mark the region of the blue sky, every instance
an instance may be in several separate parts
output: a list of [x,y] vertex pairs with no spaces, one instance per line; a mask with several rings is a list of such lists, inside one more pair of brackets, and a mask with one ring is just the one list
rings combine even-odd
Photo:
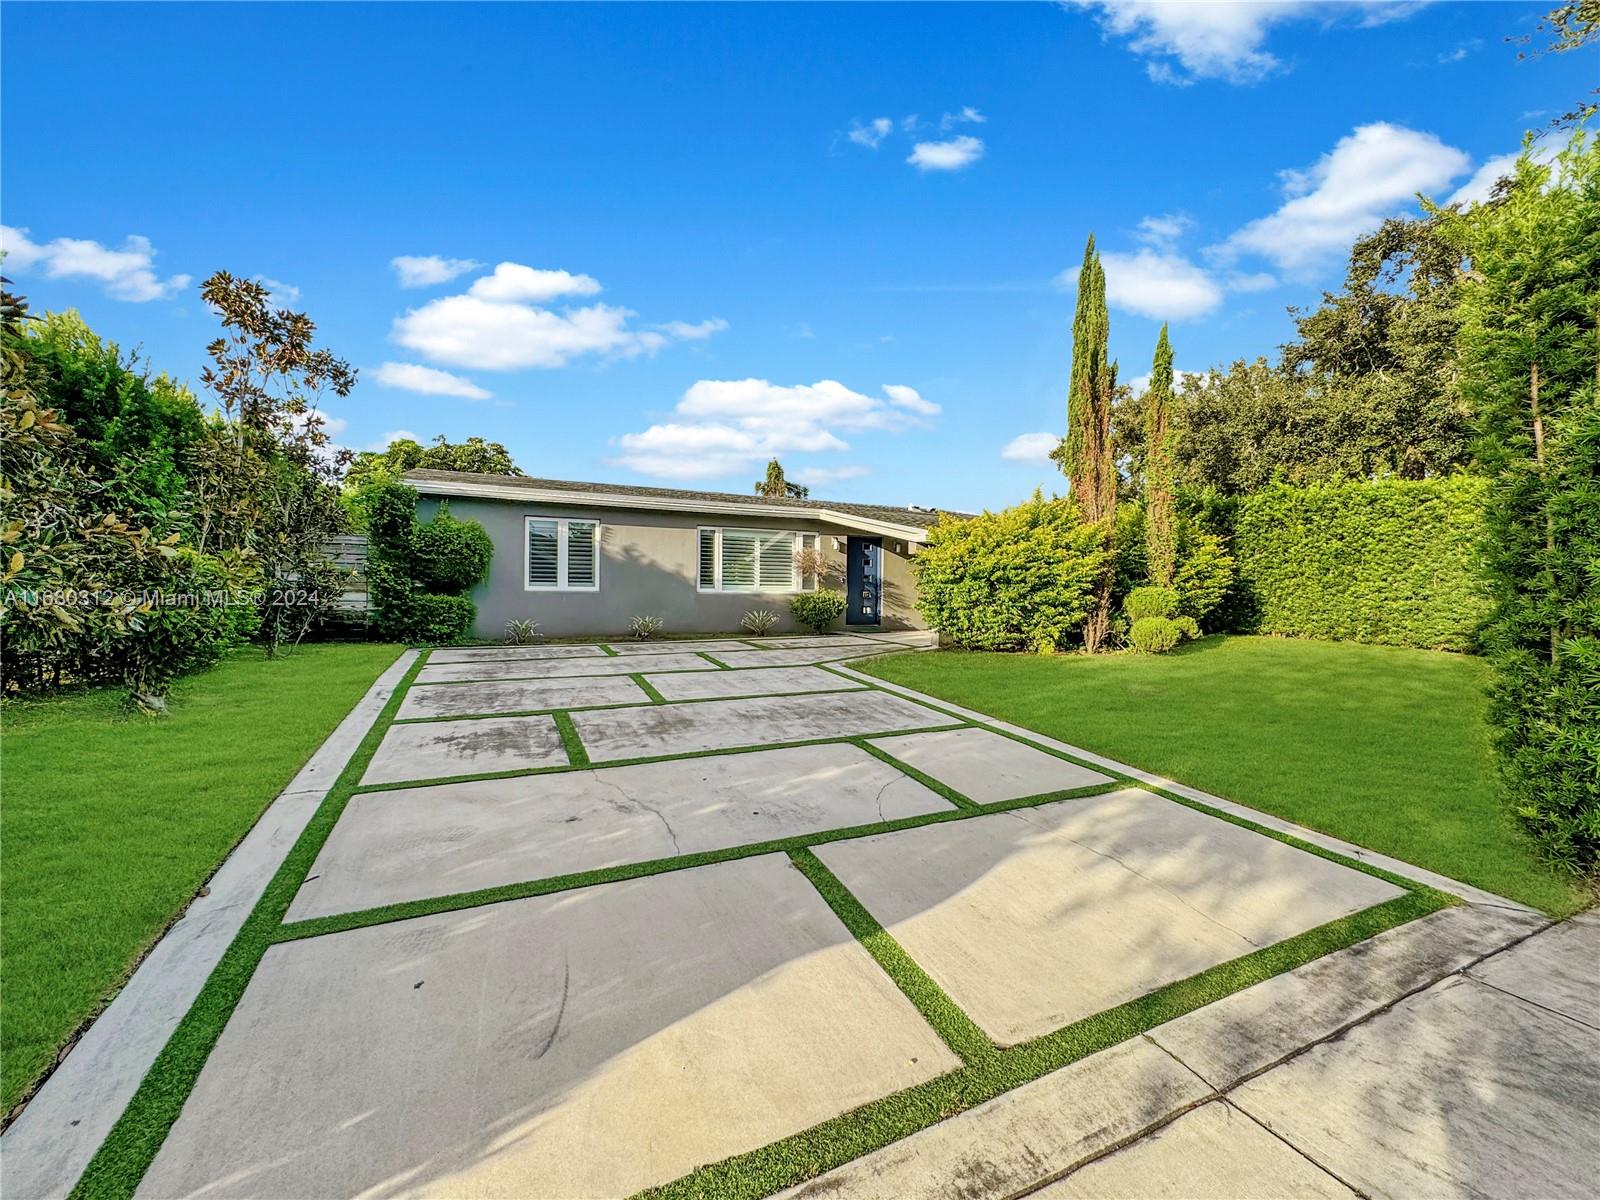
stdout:
[[1342,275],[1340,249],[1420,190],[1441,199],[1483,189],[1518,142],[1593,86],[1594,55],[1519,61],[1502,38],[1529,31],[1551,1],[1528,4],[514,6],[6,4],[3,15],[3,219],[8,273],[38,309],[78,308],[94,328],[178,377],[195,378],[216,326],[195,285],[216,268],[265,279],[317,321],[324,343],[362,368],[357,392],[329,407],[342,443],[367,449],[397,431],[502,440],[531,475],[748,490],[771,452],[827,498],[972,508],[1004,505],[1061,480],[1036,452],[1063,425],[1074,269],[1091,230],[1107,255],[1115,353],[1127,379],[1146,373],[1160,319],[1171,318],[1178,368],[1191,370],[1272,351],[1292,330],[1285,306],[1310,304]]

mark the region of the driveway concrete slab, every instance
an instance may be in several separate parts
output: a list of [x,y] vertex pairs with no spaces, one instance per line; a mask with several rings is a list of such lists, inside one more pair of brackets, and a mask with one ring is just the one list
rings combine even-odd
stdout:
[[949,810],[950,804],[930,790],[853,745],[833,744],[583,771],[358,794],[351,799],[288,912],[296,920],[560,875]]
[[1141,790],[1125,791],[817,847],[816,853],[907,951],[998,1044],[1016,1044],[1401,893],[1391,885]]
[[828,647],[785,649],[752,649],[740,652],[728,651],[717,653],[714,657],[734,668],[792,666],[807,665],[853,658],[896,650],[896,646],[867,642],[843,644],[833,643]]
[[946,719],[919,704],[865,689],[859,692],[731,700],[575,713],[571,717],[592,762],[642,757],[701,752],[761,744],[841,737],[939,725]]
[[789,695],[828,691],[852,690],[866,686],[811,666],[712,672],[670,673],[646,678],[668,700],[769,695]]
[[1111,777],[1055,757],[1011,739],[983,729],[969,728],[874,740],[874,744],[905,763],[946,784],[979,804],[985,804],[1094,785],[1111,785]]
[[1468,973],[1478,980],[1565,1015],[1600,1031],[1600,922],[1579,920],[1563,923],[1477,965]]
[[393,725],[386,733],[360,782],[364,785],[401,782],[553,766],[566,766],[569,760],[551,716],[527,716]]
[[1092,1155],[1106,1151],[1205,1096],[1210,1090],[1195,1076],[1146,1040],[1134,1039],[1085,1058],[780,1194],[783,1200],[1001,1200],[1023,1194]]
[[1592,1197],[1600,1154],[1600,1042],[1593,1029],[1458,974],[1233,1090],[1231,1100],[1300,1150],[1368,1195],[1406,1197]]
[[849,649],[872,644],[869,639],[848,635],[810,636],[754,638],[748,639],[742,648],[768,650],[813,649],[819,648],[830,649]]
[[371,1196],[618,1197],[791,1134],[864,1103],[955,1068],[959,1063],[785,857],[773,855],[289,943],[270,948],[137,1194],[144,1196]]
[[1423,988],[1541,927],[1545,919],[1521,912],[1476,906],[1447,908],[1249,987],[1150,1031],[1149,1037],[1218,1089],[1224,1089],[1314,1041],[1328,1037],[1408,993]]
[[1095,1161],[1034,1194],[1040,1200],[1191,1200],[1196,1197],[1227,1197],[1231,1200],[1280,1200],[1284,1197],[1348,1200],[1356,1193],[1224,1102],[1214,1100],[1121,1150]]
[[598,645],[528,645],[524,646],[487,646],[438,649],[430,652],[429,664],[553,659],[573,657],[606,657],[605,651]]
[[676,654],[749,649],[742,641],[728,639],[708,640],[676,640],[657,642],[629,642],[623,641],[608,643],[618,656]]
[[482,714],[614,704],[648,704],[651,699],[627,676],[563,679],[495,681],[412,685],[396,714],[399,720],[435,717],[455,717]]
[[[461,682],[524,678],[560,678],[586,676],[624,675],[641,671],[641,662],[634,656],[587,656],[570,658],[539,660],[531,659],[425,665],[418,675],[416,683]],[[695,654],[663,654],[649,659],[649,669],[656,671],[693,670],[715,670],[720,668]]]

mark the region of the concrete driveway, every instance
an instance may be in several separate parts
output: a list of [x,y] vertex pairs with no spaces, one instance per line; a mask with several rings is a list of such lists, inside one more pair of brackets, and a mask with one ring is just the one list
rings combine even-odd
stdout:
[[[794,1184],[814,1196],[1013,1195],[1050,1184],[1050,1195],[1559,1194],[1596,1162],[1592,1122],[1560,1120],[1563,1104],[1600,1108],[1594,999],[1571,998],[1583,972],[1528,996],[1517,961],[1600,952],[1599,926],[1567,926],[1565,955],[1536,942],[1488,959],[1548,924],[1525,910],[1458,886],[1470,903],[1438,912],[1146,1030],[1142,997],[1412,895],[1412,886],[1267,835],[1119,766],[828,665],[899,647],[891,640],[831,638],[435,651],[412,680],[285,916],[287,937],[267,950],[138,1190],[139,1196],[624,1196],[781,1142],[793,1169],[746,1157],[756,1178]],[[1053,1055],[1064,1066],[939,1124],[902,1099]],[[840,1116],[858,1110],[897,1139],[843,1166],[827,1160]],[[1062,1028],[1101,1029],[1108,1009],[1138,1021],[1087,1058],[1063,1049]],[[1442,1061],[1530,1054],[1537,1068],[1441,1072]]]

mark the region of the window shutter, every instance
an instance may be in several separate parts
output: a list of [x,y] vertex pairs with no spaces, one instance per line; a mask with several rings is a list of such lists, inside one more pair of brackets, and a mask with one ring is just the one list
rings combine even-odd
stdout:
[[570,588],[592,588],[596,586],[596,526],[595,522],[570,520],[566,523],[567,531],[567,578],[564,585]]
[[761,543],[759,554],[759,586],[762,591],[790,591],[794,585],[794,568],[793,557],[795,541],[794,535],[789,533],[768,534]]
[[751,531],[725,528],[722,532],[721,561],[721,581],[723,590],[753,590],[757,583],[757,555],[759,536]]
[[716,588],[716,530],[712,528],[703,528],[698,531],[699,536],[698,555],[698,585],[701,589],[712,590]]
[[528,545],[528,587],[558,587],[558,524],[556,520],[530,519],[527,523]]

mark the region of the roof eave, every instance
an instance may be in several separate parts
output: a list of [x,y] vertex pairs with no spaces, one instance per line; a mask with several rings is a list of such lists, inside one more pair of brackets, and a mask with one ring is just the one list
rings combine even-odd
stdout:
[[687,497],[675,498],[651,497],[625,493],[581,492],[558,489],[484,483],[477,481],[406,477],[402,480],[423,495],[506,500],[567,505],[669,511],[722,516],[757,516],[790,519],[808,518],[851,529],[893,537],[920,544],[926,541],[927,531],[924,527],[895,523],[824,508],[806,508],[761,504],[738,504]]

